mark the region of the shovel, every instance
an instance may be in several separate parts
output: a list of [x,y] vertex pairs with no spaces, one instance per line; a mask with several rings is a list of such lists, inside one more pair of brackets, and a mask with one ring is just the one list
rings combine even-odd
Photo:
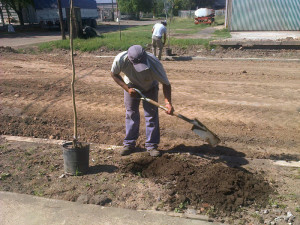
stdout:
[[[205,141],[211,145],[212,147],[216,147],[220,142],[220,140],[216,134],[215,134],[211,131],[204,125],[199,121],[196,119],[192,120],[178,113],[174,112],[172,114],[183,120],[189,123],[193,124],[192,129],[192,131],[196,133],[198,135]],[[148,98],[141,93],[141,91],[135,88],[133,89],[140,95],[142,100],[146,101],[153,105],[166,111],[168,111],[168,109],[163,106],[159,105],[159,103]]]

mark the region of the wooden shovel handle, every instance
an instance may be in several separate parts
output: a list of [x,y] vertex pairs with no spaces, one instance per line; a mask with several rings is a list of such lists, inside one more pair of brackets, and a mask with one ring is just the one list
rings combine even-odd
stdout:
[[[147,98],[145,100],[151,104],[152,104],[158,107],[159,108],[163,109],[163,110],[167,111],[169,110],[165,107],[161,105],[157,102],[151,99]],[[174,111],[172,115],[179,117],[179,114],[175,112]]]
[[[141,97],[141,99],[146,101],[153,105],[154,105],[159,108],[163,109],[163,110],[167,111],[169,110],[165,107],[161,105],[157,102],[151,99],[150,99],[143,95],[141,91],[135,88],[133,89],[138,92],[138,93]],[[172,115],[176,116],[180,118],[183,116],[175,112],[174,111]]]

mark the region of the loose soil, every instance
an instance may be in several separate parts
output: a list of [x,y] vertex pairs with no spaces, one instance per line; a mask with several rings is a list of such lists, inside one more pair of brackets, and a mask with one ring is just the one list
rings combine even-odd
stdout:
[[[299,170],[295,168],[284,168],[273,165],[270,160],[300,160],[300,124],[299,113],[300,91],[299,62],[285,60],[299,57],[300,51],[285,50],[269,51],[228,50],[218,49],[211,51],[200,49],[191,49],[183,53],[174,49],[175,54],[214,57],[212,60],[162,61],[172,85],[174,109],[189,118],[197,118],[217,134],[223,142],[217,147],[211,148],[190,130],[192,125],[160,111],[161,137],[160,148],[164,154],[158,158],[151,158],[144,150],[145,133],[143,116],[141,116],[141,130],[137,145],[139,151],[129,156],[120,157],[119,152],[125,134],[124,119],[123,91],[112,79],[109,73],[113,58],[97,58],[94,54],[105,54],[105,50],[92,54],[76,54],[75,61],[77,74],[76,89],[76,97],[78,116],[78,131],[81,141],[92,142],[89,174],[82,176],[63,176],[62,149],[56,145],[38,143],[12,142],[1,138],[1,152],[0,167],[1,177],[0,190],[10,191],[86,203],[137,209],[150,209],[180,212],[191,212],[208,215],[215,220],[238,224],[260,223],[273,220],[290,210],[296,217],[299,209]],[[73,120],[72,115],[72,103],[70,94],[71,70],[70,61],[68,52],[59,51],[46,54],[19,54],[8,48],[2,48],[0,52],[1,80],[1,90],[0,134],[9,135],[64,140],[72,139]],[[277,60],[262,61],[254,60],[221,60],[228,57],[236,58],[241,56],[255,58],[272,58]],[[259,213],[268,208],[269,214]],[[160,89],[160,102],[164,99]],[[118,54],[111,51],[109,55]],[[294,224],[300,221],[296,218]]]

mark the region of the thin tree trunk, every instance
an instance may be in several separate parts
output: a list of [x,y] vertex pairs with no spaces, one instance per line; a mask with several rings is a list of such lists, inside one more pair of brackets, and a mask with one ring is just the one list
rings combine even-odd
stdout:
[[75,86],[74,88],[75,80],[75,67],[74,60],[73,43],[73,39],[74,33],[73,28],[74,20],[74,13],[73,0],[70,0],[70,45],[71,55],[72,73],[73,71],[72,76],[71,88],[72,96],[73,108],[74,116],[74,133],[73,146],[75,149],[78,138],[77,131],[77,115],[75,99]]
[[21,2],[20,4],[19,2],[18,7],[19,5],[18,10],[15,10],[19,18],[20,24],[21,25],[23,26],[24,24],[23,14],[22,9]]
[[61,32],[62,40],[65,40],[65,38],[66,40],[65,29],[63,21],[63,16],[61,4],[61,0],[57,0],[58,7],[59,13],[60,26]]
[[0,10],[1,18],[3,26],[5,26],[5,23],[2,9],[3,5],[0,7]]
[[112,1],[112,21],[114,21],[114,9],[113,0]]
[[121,41],[121,28],[120,23],[121,17],[121,13],[119,13],[118,4],[118,0],[117,3],[117,15],[119,26],[119,36]]
[[23,15],[22,10],[16,10],[16,12],[18,16],[20,24],[21,25],[23,26],[24,24]]

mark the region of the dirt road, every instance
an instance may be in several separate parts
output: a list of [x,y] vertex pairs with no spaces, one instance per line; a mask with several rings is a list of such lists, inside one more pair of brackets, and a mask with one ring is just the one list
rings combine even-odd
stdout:
[[[186,116],[199,119],[223,139],[221,146],[213,150],[203,146],[203,142],[190,130],[190,125],[174,117],[170,117],[161,112],[160,120],[161,126],[161,149],[168,150],[175,147],[184,149],[192,147],[200,151],[211,151],[231,155],[239,155],[243,154],[249,157],[294,159],[299,158],[300,134],[299,130],[300,92],[299,62],[290,62],[228,61],[216,60],[206,61],[197,60],[193,61],[163,61],[173,88],[173,103],[176,110]],[[72,109],[70,93],[70,84],[71,74],[68,54],[30,55],[7,53],[2,53],[0,65],[2,69],[1,82],[1,120],[0,133],[4,134],[62,139],[72,139]],[[79,55],[76,59],[77,75],[76,92],[79,121],[79,134],[81,139],[98,143],[121,145],[124,134],[124,111],[122,90],[112,80],[109,73],[113,58],[97,58],[92,55],[87,56]],[[145,133],[142,125],[139,145],[143,146]]]
[[[90,173],[82,178],[75,176],[58,179],[64,171],[60,147],[40,144],[8,143],[1,139],[1,154],[0,163],[1,181],[0,190],[22,193],[81,202],[136,209],[151,209],[181,212],[189,207],[201,214],[221,217],[218,221],[223,221],[222,216],[232,216],[237,209],[236,220],[248,225],[252,221],[273,220],[280,215],[286,215],[290,209],[295,216],[299,206],[299,169],[275,167],[269,159],[300,160],[300,131],[300,90],[299,61],[285,60],[287,55],[285,52],[272,52],[277,55],[276,61],[238,60],[223,60],[219,58],[204,60],[178,61],[162,61],[172,84],[174,109],[188,117],[199,119],[219,136],[223,142],[217,147],[212,149],[190,130],[191,126],[183,121],[160,112],[161,134],[160,148],[166,153],[161,158],[153,159],[143,152],[121,158],[115,148],[92,147]],[[71,140],[73,131],[73,117],[70,86],[72,72],[68,52],[54,52],[47,54],[17,54],[3,48],[0,57],[1,89],[0,134],[43,138]],[[113,57],[98,58],[94,55],[78,54],[75,59],[77,75],[76,96],[80,140],[101,144],[122,145],[125,131],[124,120],[123,91],[112,79],[109,73]],[[278,198],[289,206],[284,209],[273,208],[274,202],[269,196],[274,188],[280,194]],[[141,134],[137,144],[143,149],[145,138],[144,120],[142,119]],[[262,211],[254,218],[257,208],[262,209],[269,200],[268,216]],[[224,57],[250,54],[243,51],[235,52],[229,50]],[[239,212],[240,206],[251,206],[253,202],[257,205],[248,211]],[[254,57],[271,53],[259,52]],[[240,159],[232,164],[228,162],[236,159]],[[162,93],[160,89],[160,102],[162,103]],[[226,212],[218,215],[218,210]]]

